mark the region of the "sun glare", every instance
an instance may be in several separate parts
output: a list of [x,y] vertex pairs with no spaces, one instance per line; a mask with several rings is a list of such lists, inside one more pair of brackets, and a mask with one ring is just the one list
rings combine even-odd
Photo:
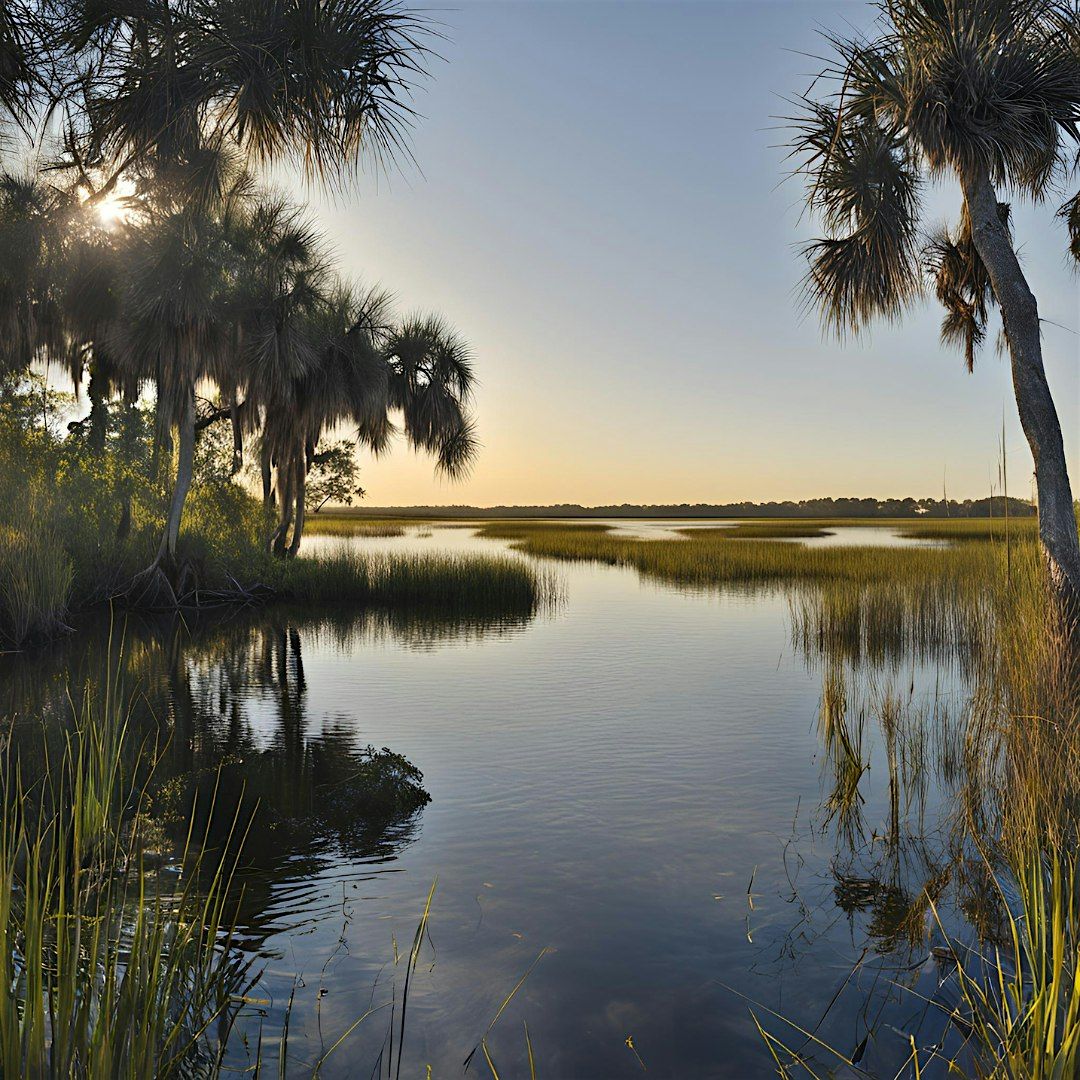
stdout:
[[124,196],[113,192],[96,204],[96,210],[101,225],[106,228],[113,228],[123,223],[128,215],[128,209]]
[[121,179],[109,193],[95,199],[87,188],[80,186],[79,193],[80,199],[93,211],[100,226],[106,229],[112,229],[124,223],[130,218],[132,211],[130,199],[135,190],[132,182]]

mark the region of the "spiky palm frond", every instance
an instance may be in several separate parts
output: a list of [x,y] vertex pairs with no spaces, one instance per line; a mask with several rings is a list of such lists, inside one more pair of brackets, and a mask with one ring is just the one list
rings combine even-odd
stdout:
[[[932,235],[924,250],[926,269],[934,281],[936,297],[946,310],[941,329],[942,344],[962,349],[969,372],[973,371],[976,352],[984,341],[989,310],[995,302],[989,275],[972,239],[970,220],[965,210],[955,231],[944,227]],[[999,215],[1005,228],[1009,226],[1010,206],[999,202]]]
[[831,105],[806,100],[801,117],[796,118],[792,151],[809,181],[808,203],[821,217],[830,235],[807,244],[803,250],[811,265],[803,284],[806,302],[818,309],[825,324],[840,336],[857,333],[874,318],[896,319],[920,290],[917,238],[921,176],[901,140],[885,132],[873,119],[844,114]]
[[132,6],[120,0],[65,0],[57,3],[58,21],[78,76],[70,86],[79,92],[78,104],[67,109],[80,128],[88,159],[133,163],[157,160],[183,163],[204,147],[230,144],[259,165],[289,157],[314,178],[338,176],[354,167],[363,152],[382,162],[405,154],[413,113],[411,98],[414,83],[425,77],[432,28],[423,16],[402,9],[392,0],[198,0]]
[[438,317],[412,317],[390,336],[384,351],[390,366],[390,403],[402,412],[406,437],[414,448],[435,455],[438,471],[452,479],[467,475],[479,450],[468,406],[474,386],[473,364],[467,344]]
[[225,132],[263,161],[273,160],[287,149],[312,175],[323,176],[353,164],[361,151],[392,159],[405,151],[413,113],[410,102],[413,82],[424,77],[432,28],[422,16],[405,10],[390,0],[339,0],[332,4],[309,0],[196,0],[192,13],[201,24],[214,26],[216,32],[202,36],[195,55],[224,91],[217,120]]
[[1069,199],[1058,211],[1058,216],[1064,220],[1069,238],[1069,253],[1076,262],[1080,263],[1080,192]]
[[895,114],[934,171],[951,170],[967,176],[985,173],[996,183],[1013,186],[1035,196],[1041,195],[1060,166],[1062,133],[1076,140],[1080,109],[1080,15],[1075,4],[1053,0],[891,0],[882,6],[890,48],[901,58],[902,107]]
[[25,126],[30,119],[36,105],[44,98],[49,75],[46,65],[46,43],[43,39],[39,6],[5,0],[0,5],[0,110],[19,126]]
[[69,193],[35,177],[0,174],[0,369],[23,370],[37,359],[75,367],[74,348],[62,304],[62,285],[65,251],[71,225],[78,212],[76,199]]

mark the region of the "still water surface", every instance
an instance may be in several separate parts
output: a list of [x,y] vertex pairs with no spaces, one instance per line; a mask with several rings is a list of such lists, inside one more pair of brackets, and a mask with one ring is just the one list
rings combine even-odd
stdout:
[[[832,783],[817,724],[824,672],[792,647],[788,603],[782,592],[678,592],[609,566],[558,563],[563,602],[531,620],[438,626],[274,609],[211,626],[133,625],[126,629],[126,664],[148,707],[175,727],[172,768],[208,770],[225,757],[263,769],[256,826],[240,938],[262,971],[256,994],[270,1003],[244,1020],[250,1039],[262,1021],[264,1048],[279,1033],[291,993],[289,1070],[298,1075],[370,1006],[392,1001],[397,1026],[405,965],[393,963],[394,951],[407,952],[428,891],[437,879],[429,931],[409,994],[402,1076],[457,1076],[503,1000],[543,950],[547,950],[487,1040],[502,1076],[526,1076],[525,1020],[542,1077],[637,1077],[717,1077],[771,1076],[770,1062],[749,1015],[747,998],[796,1019],[851,1054],[870,1032],[864,1065],[897,1068],[919,1010],[889,990],[889,979],[932,987],[937,973],[926,940],[909,947],[901,916],[935,856],[936,824],[948,807],[948,790],[933,775],[914,778],[897,801],[872,715],[865,734],[859,826],[843,830],[824,805]],[[431,801],[416,817],[377,834],[354,827],[336,811],[314,816],[289,802],[300,773],[369,743],[402,754],[422,770]],[[70,677],[99,676],[107,655],[104,635],[87,634],[48,655],[6,663],[0,712],[32,713]],[[917,709],[961,708],[963,691],[951,672],[902,658],[863,675],[868,695],[892,690]],[[366,1019],[325,1063],[324,1077],[370,1076],[385,1072],[391,1006]],[[465,529],[419,526],[398,540],[313,538],[312,549],[355,543],[367,550],[508,550]],[[662,534],[676,523],[636,523],[646,535]],[[250,1051],[236,1038],[232,1060],[242,1066]],[[882,540],[897,541],[884,529],[851,529]],[[489,1075],[477,1056],[468,1075]]]

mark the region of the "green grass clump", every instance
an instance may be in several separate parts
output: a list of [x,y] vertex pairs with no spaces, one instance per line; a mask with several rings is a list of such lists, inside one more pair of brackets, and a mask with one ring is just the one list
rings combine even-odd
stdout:
[[963,1004],[963,1032],[968,1035],[976,1075],[1012,1080],[1048,1080],[1076,1076],[1080,1065],[1080,886],[1074,857],[1053,848],[1045,854],[1035,848],[1013,875],[1021,900],[1021,911],[1008,914],[1006,948],[987,953],[965,953],[957,949],[957,979]]
[[328,604],[345,602],[375,608],[400,607],[423,611],[497,611],[509,614],[534,612],[555,600],[557,590],[553,577],[536,570],[525,562],[511,557],[428,553],[374,553],[344,551],[317,558],[301,557],[284,564],[279,588],[282,595],[290,599]]
[[73,563],[56,535],[47,529],[19,530],[0,524],[0,645],[18,648],[53,636],[65,629],[74,575]]
[[3,806],[0,810],[0,1024],[0,1073],[5,1076],[142,1078],[215,1074],[247,977],[232,953],[226,913],[231,881],[227,867],[200,863],[194,842],[180,855],[184,876],[166,879],[147,868],[142,857],[142,837],[147,805],[136,752],[126,722],[113,712],[93,716],[86,705],[57,753],[44,742],[37,762],[21,759],[9,741],[2,763]]

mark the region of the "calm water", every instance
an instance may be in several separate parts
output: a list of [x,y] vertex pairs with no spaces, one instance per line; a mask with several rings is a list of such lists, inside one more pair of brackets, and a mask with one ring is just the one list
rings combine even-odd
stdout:
[[[772,1074],[745,999],[779,1010],[852,1054],[870,1032],[863,1065],[895,1073],[921,1010],[888,987],[896,979],[932,994],[938,970],[929,953],[930,916],[908,908],[942,853],[937,825],[950,806],[940,764],[941,711],[960,712],[964,695],[953,673],[904,658],[880,670],[859,672],[867,705],[863,752],[870,761],[854,820],[828,812],[833,773],[818,728],[823,665],[792,650],[787,600],[782,593],[689,593],[669,590],[620,568],[558,563],[563,603],[529,621],[397,624],[359,615],[274,609],[201,626],[131,623],[124,629],[126,682],[145,708],[173,726],[168,768],[208,775],[223,759],[261,800],[241,921],[242,942],[262,971],[256,994],[270,1003],[241,1026],[276,1039],[292,992],[290,1067],[298,1075],[369,1007],[394,1001],[394,1041],[405,974],[393,951],[407,952],[429,888],[437,880],[429,932],[409,995],[402,1076],[457,1076],[504,998],[543,950],[547,950],[493,1030],[488,1043],[502,1076],[526,1076],[524,1020],[544,1077],[634,1077],[643,1069],[658,1077],[743,1077]],[[364,829],[339,802],[313,810],[297,792],[311,792],[351,748],[369,744],[402,754],[422,770],[431,801],[415,818],[383,831]],[[100,677],[108,652],[107,634],[87,632],[49,654],[6,663],[0,711],[34,714],[57,704],[64,678]],[[912,709],[939,713],[927,742],[938,765],[918,772],[887,757],[872,702],[891,691]],[[391,1006],[365,1019],[327,1062],[323,1076],[367,1076],[385,1069]],[[466,529],[422,527],[396,540],[316,539],[311,548],[353,543],[368,549],[504,549]],[[886,529],[850,529],[852,541],[892,540]],[[660,536],[672,523],[622,525]],[[247,1051],[237,1039],[233,1061],[242,1065]],[[489,1075],[479,1056],[468,1074]],[[795,1047],[800,1038],[773,1025]]]

